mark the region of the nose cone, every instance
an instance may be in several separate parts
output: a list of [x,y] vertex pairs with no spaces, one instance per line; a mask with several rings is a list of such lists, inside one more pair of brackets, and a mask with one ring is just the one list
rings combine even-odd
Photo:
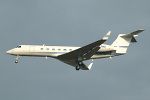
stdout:
[[12,50],[10,50],[6,51],[7,54],[11,54],[12,52]]

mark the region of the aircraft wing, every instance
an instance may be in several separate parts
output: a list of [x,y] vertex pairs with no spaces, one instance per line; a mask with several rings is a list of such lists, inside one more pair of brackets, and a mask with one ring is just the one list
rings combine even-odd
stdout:
[[[106,34],[107,35],[102,38],[104,39],[99,40],[88,45],[82,47],[73,51],[63,54],[58,56],[57,59],[63,62],[73,66],[75,67],[78,66],[78,62],[81,62],[85,60],[89,60],[100,48],[100,45],[104,43],[108,38],[109,34],[110,36],[110,31]],[[89,70],[83,62],[80,66],[80,69],[85,70]]]

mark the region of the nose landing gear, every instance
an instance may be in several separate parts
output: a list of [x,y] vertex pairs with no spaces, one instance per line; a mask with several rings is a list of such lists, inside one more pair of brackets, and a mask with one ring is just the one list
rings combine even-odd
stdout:
[[15,62],[16,63],[18,63],[18,60],[20,56],[18,54]]
[[16,60],[15,63],[18,63],[18,60]]

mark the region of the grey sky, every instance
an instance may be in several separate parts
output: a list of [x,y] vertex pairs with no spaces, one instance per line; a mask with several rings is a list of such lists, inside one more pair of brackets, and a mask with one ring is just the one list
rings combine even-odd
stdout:
[[[150,12],[149,14],[150,6],[150,0],[113,0],[109,1],[105,0],[0,0],[0,47],[1,45],[0,54],[0,100],[93,100],[132,100],[150,100],[150,66],[149,58],[150,54],[149,52],[150,48],[149,44],[150,32],[149,28],[150,26]],[[5,54],[6,51],[15,47],[21,44],[31,44],[40,45],[44,44],[48,45],[83,46],[102,38],[110,29],[112,33],[106,44],[111,44],[116,38],[118,34],[122,34],[134,31],[139,29],[145,29],[146,31],[142,32],[137,39],[138,43],[134,44],[131,44],[126,55],[112,58],[112,61],[110,58],[94,60],[94,65],[90,71],[77,71],[72,67],[61,62],[51,58],[45,59],[46,58],[26,57],[21,57],[18,64],[14,63],[16,57]]]

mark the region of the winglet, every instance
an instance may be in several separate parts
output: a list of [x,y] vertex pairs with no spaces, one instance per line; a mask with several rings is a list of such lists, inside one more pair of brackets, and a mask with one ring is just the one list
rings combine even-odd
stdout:
[[89,71],[90,70],[93,64],[93,61],[88,67]]
[[108,31],[108,33],[104,36],[102,40],[107,40],[111,32],[112,31]]

